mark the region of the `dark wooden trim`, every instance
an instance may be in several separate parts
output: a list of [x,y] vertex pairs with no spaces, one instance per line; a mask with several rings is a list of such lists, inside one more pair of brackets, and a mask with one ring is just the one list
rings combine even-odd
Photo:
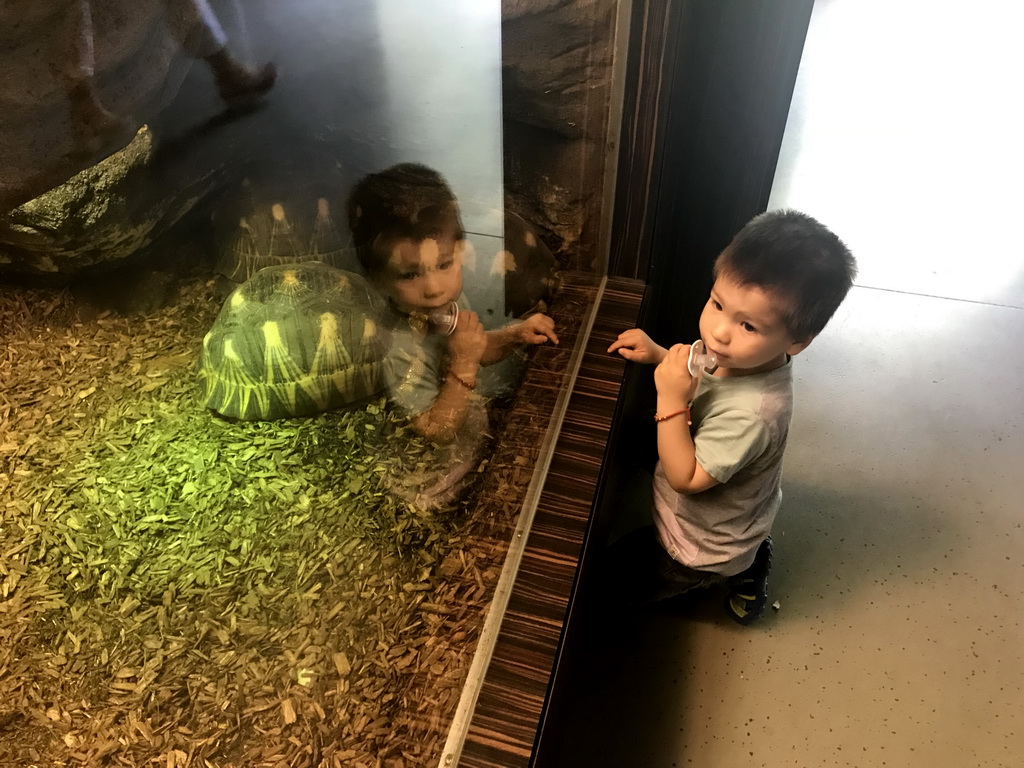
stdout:
[[618,176],[609,260],[609,274],[640,279],[647,278],[654,223],[654,206],[661,179],[661,157],[664,131],[671,93],[668,88],[674,63],[675,46],[673,42],[679,15],[668,0],[639,0],[633,5],[618,164]]
[[663,135],[667,138],[662,157],[662,182],[657,191],[650,280],[653,314],[648,326],[661,342],[689,341],[696,337],[698,317],[710,286],[712,261],[742,226],[767,205],[814,0],[688,0],[679,2],[680,21],[671,84],[671,98]]
[[620,357],[607,354],[606,349],[622,329],[635,325],[644,290],[642,282],[620,278],[609,280],[581,364],[523,556],[493,654],[470,725],[459,763],[462,768],[525,768],[530,762],[562,634],[563,624],[574,585],[580,553],[596,494],[625,364]]

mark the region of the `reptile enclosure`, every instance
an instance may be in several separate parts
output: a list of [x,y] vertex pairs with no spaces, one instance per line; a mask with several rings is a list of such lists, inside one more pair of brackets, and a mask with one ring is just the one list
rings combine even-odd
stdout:
[[[281,75],[266,98],[244,110],[225,112],[210,70],[174,28],[175,3],[91,4],[94,97],[121,125],[92,136],[71,96],[60,62],[79,55],[69,18],[84,5],[75,0],[49,12],[26,2],[5,6],[0,237],[2,369],[0,417],[0,763],[5,765],[240,766],[412,766],[442,764],[461,743],[520,563],[531,527],[546,519],[550,477],[587,496],[599,463],[616,385],[597,382],[581,404],[571,385],[594,375],[594,327],[606,335],[634,321],[639,284],[604,285],[606,171],[617,5],[613,2],[507,3],[449,2],[431,12],[408,0],[344,3],[212,3],[234,57],[250,66],[273,58]],[[343,204],[353,184],[366,174],[405,161],[438,169],[456,192],[468,237],[465,292],[487,326],[497,328],[530,304],[555,318],[561,343],[518,354],[525,369],[516,389],[489,404],[489,441],[458,498],[426,507],[410,502],[400,487],[431,461],[431,450],[379,395],[319,415],[264,421],[226,421],[202,407],[196,395],[196,365],[205,337],[239,274],[239,237],[251,237],[254,267],[311,255],[355,271]],[[576,429],[584,447],[567,451],[561,442]],[[514,221],[527,249],[512,246]],[[560,570],[573,568],[571,541]]]

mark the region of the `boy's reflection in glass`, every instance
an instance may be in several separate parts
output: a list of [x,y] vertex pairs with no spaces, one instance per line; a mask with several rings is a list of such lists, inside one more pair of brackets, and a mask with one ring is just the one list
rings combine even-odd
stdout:
[[[420,164],[402,164],[365,178],[353,189],[348,202],[348,214],[358,258],[369,279],[388,300],[388,316],[384,323],[393,335],[387,375],[388,396],[417,432],[439,446],[432,466],[420,477],[409,479],[410,487],[418,485],[417,502],[429,505],[446,499],[476,461],[487,431],[486,398],[507,385],[484,376],[482,368],[503,359],[521,344],[557,343],[553,319],[540,313],[488,333],[464,296],[462,272],[466,241],[455,196],[440,174]],[[450,334],[430,330],[429,314],[453,302],[459,305],[458,321]]]

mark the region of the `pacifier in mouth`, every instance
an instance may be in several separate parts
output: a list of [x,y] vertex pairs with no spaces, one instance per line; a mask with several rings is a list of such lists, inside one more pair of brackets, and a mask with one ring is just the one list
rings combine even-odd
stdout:
[[432,331],[448,336],[452,334],[456,327],[459,313],[459,308],[456,301],[451,301],[446,305],[430,311],[427,316],[430,327]]
[[692,377],[696,378],[700,376],[702,371],[707,368],[715,368],[718,364],[718,360],[715,353],[707,350],[702,340],[698,339],[691,345],[688,358],[687,365],[689,371]]

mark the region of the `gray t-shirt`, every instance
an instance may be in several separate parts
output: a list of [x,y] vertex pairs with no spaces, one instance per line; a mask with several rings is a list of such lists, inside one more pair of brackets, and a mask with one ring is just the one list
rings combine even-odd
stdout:
[[[383,324],[389,332],[391,341],[385,364],[385,379],[389,398],[407,417],[412,418],[431,408],[439,394],[448,364],[448,339],[445,335],[428,330],[424,323],[397,312],[389,305]],[[478,371],[476,393],[486,401],[511,392],[522,373],[524,356],[515,351],[502,361],[483,367]],[[467,311],[471,308],[464,294],[457,301],[460,311]]]
[[782,463],[792,412],[792,364],[789,360],[784,366],[763,374],[735,377],[716,377],[704,371],[691,411],[696,462],[720,483],[707,491],[689,495],[674,492],[659,461],[654,476],[654,522],[662,545],[673,559],[691,568],[727,575],[738,574],[752,564],[757,548],[770,531],[781,502]]

